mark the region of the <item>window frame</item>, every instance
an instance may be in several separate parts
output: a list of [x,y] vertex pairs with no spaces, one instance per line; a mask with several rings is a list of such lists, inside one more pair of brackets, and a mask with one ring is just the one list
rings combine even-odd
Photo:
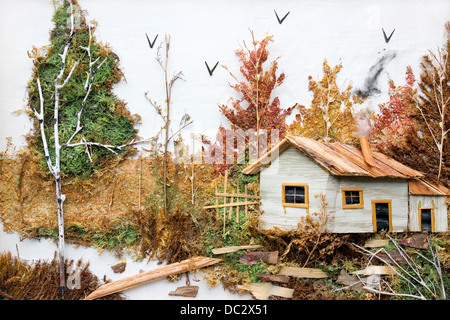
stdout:
[[[363,188],[351,187],[343,187],[342,189],[341,187],[342,197],[342,208],[345,209],[359,209],[364,208]],[[345,192],[348,191],[358,191],[359,193],[360,204],[347,204],[346,201]]]
[[[305,208],[309,208],[309,189],[308,184],[304,183],[282,183],[282,203],[283,207],[292,207]],[[300,187],[304,187],[305,193],[305,203],[302,204],[298,203],[289,203],[285,202],[286,198],[286,194],[285,189],[287,187]]]

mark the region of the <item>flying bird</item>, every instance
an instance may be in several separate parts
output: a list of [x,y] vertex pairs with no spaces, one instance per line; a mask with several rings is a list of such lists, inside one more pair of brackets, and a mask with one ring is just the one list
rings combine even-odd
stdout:
[[389,42],[395,30],[395,29],[392,31],[389,37],[387,37],[385,32],[383,28],[382,29],[385,41],[387,43]]

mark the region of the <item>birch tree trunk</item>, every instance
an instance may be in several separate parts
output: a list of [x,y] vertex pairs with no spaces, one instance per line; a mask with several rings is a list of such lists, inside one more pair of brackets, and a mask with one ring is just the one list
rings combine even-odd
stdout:
[[63,52],[59,55],[61,59],[61,64],[60,71],[54,81],[55,85],[53,119],[54,151],[55,155],[53,164],[48,148],[49,142],[45,134],[44,108],[45,102],[37,65],[38,54],[34,54],[35,73],[39,97],[40,111],[38,112],[30,103],[30,107],[39,123],[46,164],[55,181],[56,200],[58,223],[58,234],[59,282],[61,298],[65,293],[66,289],[65,278],[65,261],[64,246],[65,242],[64,231],[64,216],[63,205],[66,198],[62,191],[61,172],[61,149],[70,147],[85,146],[90,159],[91,157],[88,146],[95,146],[105,148],[115,154],[114,148],[120,150],[128,146],[147,141],[149,140],[133,141],[126,144],[118,146],[112,145],[106,145],[96,142],[86,142],[82,136],[80,142],[72,143],[72,141],[83,128],[81,125],[81,116],[87,100],[92,88],[93,81],[96,73],[107,59],[107,57],[94,68],[99,59],[92,61],[91,53],[90,49],[92,41],[92,35],[90,26],[89,28],[89,43],[87,47],[80,47],[86,50],[89,58],[89,69],[84,88],[86,92],[83,100],[77,113],[77,124],[75,130],[66,143],[60,144],[59,127],[59,119],[60,91],[66,86],[70,79],[79,62],[75,62],[67,75],[64,79],[68,51],[75,33],[74,22],[74,14],[72,1],[69,1],[70,5],[70,31],[68,39],[64,45]]

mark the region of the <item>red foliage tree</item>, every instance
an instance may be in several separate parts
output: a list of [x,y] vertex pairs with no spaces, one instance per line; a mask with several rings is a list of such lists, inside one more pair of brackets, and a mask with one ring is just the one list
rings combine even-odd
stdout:
[[[203,141],[207,147],[204,152],[209,160],[218,164],[223,160],[220,172],[231,166],[239,157],[238,153],[242,154],[244,146],[236,141],[241,138],[247,146],[250,140],[255,142],[257,146],[252,146],[256,152],[257,157],[262,155],[261,151],[271,148],[271,141],[277,141],[284,137],[288,127],[285,120],[291,113],[295,106],[286,109],[282,108],[278,97],[271,98],[273,91],[282,84],[285,78],[285,73],[277,75],[278,63],[278,58],[271,62],[270,66],[267,70],[263,68],[269,57],[268,45],[273,36],[266,36],[262,41],[256,41],[251,31],[253,48],[249,49],[244,41],[244,47],[235,51],[241,63],[240,71],[244,78],[242,81],[225,67],[237,83],[230,85],[241,97],[237,99],[230,97],[231,105],[219,105],[220,112],[232,123],[230,129],[220,126],[214,143],[205,139]],[[278,130],[278,137],[270,135],[273,129]],[[251,135],[256,135],[253,140]]]
[[251,31],[253,48],[249,49],[244,42],[244,49],[235,50],[241,63],[240,71],[246,81],[239,81],[237,77],[230,73],[237,83],[230,86],[242,97],[238,99],[231,98],[231,106],[225,105],[219,106],[221,112],[231,123],[231,129],[254,130],[257,136],[256,140],[259,144],[259,135],[261,129],[275,129],[279,130],[280,138],[283,137],[288,127],[286,123],[286,117],[290,115],[294,107],[284,109],[281,107],[279,97],[271,98],[273,90],[282,84],[285,78],[284,72],[277,76],[278,62],[278,58],[271,62],[269,69],[265,70],[263,64],[267,62],[269,54],[267,47],[270,41],[272,41],[272,36],[266,36],[262,41],[256,41]]
[[449,172],[450,146],[448,140],[450,129],[450,61],[449,57],[450,45],[450,23],[446,23],[446,28],[448,37],[442,49],[438,49],[437,54],[432,52],[422,57],[422,73],[417,84],[420,91],[413,88],[415,81],[411,68],[407,68],[405,85],[397,87],[390,80],[390,99],[388,103],[380,105],[380,114],[375,117],[371,139],[379,150],[397,160],[425,174],[428,179],[450,186]]
[[415,105],[417,90],[413,88],[416,81],[414,75],[410,66],[408,66],[406,72],[406,84],[401,86],[396,86],[391,78],[389,81],[389,101],[379,105],[380,110],[378,114],[374,116],[371,134],[371,139],[379,151],[385,154],[392,156],[399,153],[399,151],[407,149],[412,140],[416,140],[417,136],[417,128],[412,116]]

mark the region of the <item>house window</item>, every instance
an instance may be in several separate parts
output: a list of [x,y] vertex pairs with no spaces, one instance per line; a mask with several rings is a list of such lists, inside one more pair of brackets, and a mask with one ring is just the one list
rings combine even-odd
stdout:
[[282,190],[283,206],[294,207],[302,207],[307,208],[309,204],[308,185],[301,183],[282,183]]
[[361,188],[342,188],[342,198],[343,208],[345,209],[360,208],[364,208],[363,189]]

